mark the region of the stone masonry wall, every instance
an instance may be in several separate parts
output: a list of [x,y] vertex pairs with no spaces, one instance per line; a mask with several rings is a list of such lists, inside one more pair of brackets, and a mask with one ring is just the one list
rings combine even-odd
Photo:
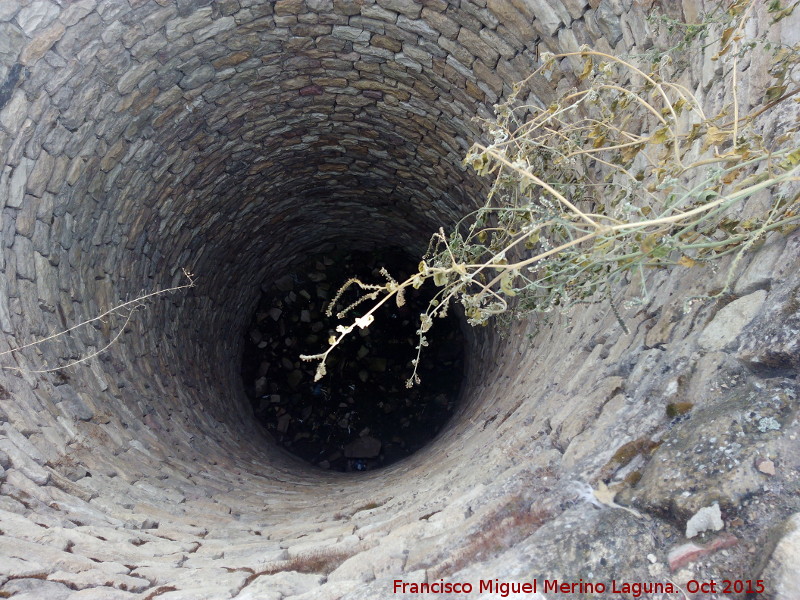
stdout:
[[[622,309],[631,334],[624,334],[606,305],[576,309],[541,326],[519,323],[504,337],[488,331],[471,335],[468,374],[458,415],[432,445],[390,468],[357,476],[313,471],[272,446],[253,422],[238,373],[242,334],[263,283],[281,276],[304,255],[336,242],[367,248],[387,241],[423,251],[430,232],[480,203],[488,185],[462,166],[463,154],[482,133],[476,122],[537,66],[539,53],[577,50],[582,44],[620,55],[648,50],[655,42],[646,18],[657,2],[630,0],[0,0],[0,352],[20,347],[83,321],[141,293],[184,284],[183,267],[197,274],[196,288],[149,301],[106,352],[64,371],[35,373],[99,351],[123,322],[118,316],[0,360],[0,597],[99,600],[349,599],[417,596],[392,595],[392,579],[410,581],[558,578],[565,581],[765,578],[768,598],[795,598],[789,565],[797,556],[797,535],[787,520],[798,508],[797,340],[800,237],[773,238],[743,263],[731,302],[699,303],[686,312],[676,299],[718,288],[725,272],[653,274],[648,304]],[[726,530],[686,547],[684,536],[688,518],[717,502]],[[715,73],[711,47],[685,75],[686,86],[713,100]],[[642,515],[584,501],[601,479],[623,484],[617,499]],[[566,69],[529,98],[545,104],[572,85]],[[703,2],[686,0],[664,7],[694,20]],[[670,416],[664,407],[679,401],[695,405],[689,416]],[[795,17],[774,34],[789,41],[798,29]],[[764,84],[752,64],[750,85]]]

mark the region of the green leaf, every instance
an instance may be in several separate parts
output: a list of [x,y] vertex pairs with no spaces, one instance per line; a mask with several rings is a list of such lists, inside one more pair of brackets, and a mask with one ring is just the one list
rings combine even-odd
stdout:
[[721,220],[718,225],[719,229],[724,231],[732,235],[740,224],[740,221],[726,218]]
[[669,127],[662,127],[655,132],[649,139],[649,142],[653,144],[662,144],[668,140],[669,134]]
[[595,243],[593,251],[597,253],[605,253],[613,247],[615,242],[615,238],[611,237],[604,239],[598,239]]
[[593,61],[591,57],[588,57],[584,64],[583,72],[578,76],[579,82],[584,80],[591,75],[593,68]]
[[707,130],[702,149],[703,151],[707,150],[711,146],[720,144],[724,142],[728,139],[730,134],[712,125],[710,125]]
[[649,235],[641,242],[640,247],[641,251],[646,254],[650,254],[654,249],[658,241],[658,237],[654,234]]
[[605,136],[601,135],[602,136],[595,137],[592,146],[594,149],[600,148],[604,145],[606,140]]
[[513,281],[516,275],[516,273],[512,271],[505,271],[501,277],[500,284],[501,291],[508,296],[512,297],[517,295],[516,291],[513,288]]
[[733,27],[729,27],[723,31],[721,38],[721,45],[726,45],[730,39],[733,32],[734,32],[734,28]]
[[642,150],[644,148],[644,144],[635,144],[637,145],[627,146],[620,150],[620,157],[623,164],[627,165],[631,163]]
[[730,45],[726,45],[717,53],[711,57],[711,61],[716,61],[730,50],[731,46]]
[[773,22],[779,21],[791,15],[798,4],[796,2],[787,7],[784,8],[779,0],[772,0],[768,7],[768,11],[772,16]]
[[764,98],[765,102],[769,103],[777,100],[783,96],[787,89],[788,85],[782,84],[784,85],[775,85],[770,87],[766,90]]
[[488,174],[491,169],[491,160],[487,153],[483,153],[472,159],[471,165],[478,175],[482,176]]
[[790,170],[800,164],[800,147],[792,152],[780,163],[780,167],[786,170]]
[[650,254],[655,258],[665,258],[669,254],[670,250],[667,246],[659,245],[654,248]]
[[705,189],[698,193],[697,200],[701,203],[706,203],[714,198],[720,195],[716,190],[712,189]]
[[700,137],[705,131],[703,124],[697,123],[691,126],[691,128],[687,138],[687,141],[691,142]]

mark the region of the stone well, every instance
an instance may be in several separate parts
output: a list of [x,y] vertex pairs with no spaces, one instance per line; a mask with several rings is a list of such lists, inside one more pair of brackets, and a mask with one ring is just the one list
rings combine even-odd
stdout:
[[[387,241],[423,252],[430,233],[479,203],[488,185],[460,164],[493,105],[536,67],[540,51],[573,51],[584,44],[619,55],[647,50],[657,43],[646,18],[655,3],[635,0],[219,0],[4,0],[0,2],[0,268],[0,350],[11,350],[70,327],[138,295],[187,283],[182,268],[195,273],[197,287],[151,298],[105,351],[63,371],[39,372],[99,352],[120,331],[120,317],[77,329],[72,335],[2,356],[0,387],[0,596],[18,598],[212,600],[235,598],[347,599],[398,597],[391,582],[471,581],[477,599],[480,580],[539,581],[538,598],[545,578],[563,582],[765,580],[767,598],[795,598],[791,576],[798,534],[785,522],[798,507],[797,341],[800,237],[773,238],[740,263],[732,296],[683,309],[682,298],[719,288],[726,271],[652,273],[647,303],[628,307],[624,288],[616,300],[630,333],[623,332],[607,304],[577,308],[544,322],[519,323],[503,336],[486,329],[470,337],[466,380],[458,413],[433,444],[389,468],[364,474],[330,473],[310,468],[275,448],[254,423],[239,375],[241,343],[262,284],[282,276],[303,256],[337,242],[367,249]],[[711,48],[691,65],[683,82],[702,96],[713,96],[717,74]],[[686,523],[698,510],[719,505],[723,531],[708,530],[686,547]],[[639,513],[587,501],[600,480],[621,484],[617,502]],[[530,99],[546,103],[572,83],[565,75]],[[695,20],[703,2],[667,3],[680,19]],[[798,29],[796,15],[772,34],[788,40]],[[692,403],[687,414],[667,413],[668,404]],[[752,90],[763,84],[754,65]],[[708,598],[726,597],[719,586]]]

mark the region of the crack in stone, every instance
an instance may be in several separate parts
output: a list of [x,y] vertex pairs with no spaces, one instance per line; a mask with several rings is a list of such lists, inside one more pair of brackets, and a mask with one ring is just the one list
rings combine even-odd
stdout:
[[5,81],[0,86],[0,110],[3,109],[10,99],[18,83],[26,77],[29,71],[26,67],[19,63],[15,63],[10,69]]

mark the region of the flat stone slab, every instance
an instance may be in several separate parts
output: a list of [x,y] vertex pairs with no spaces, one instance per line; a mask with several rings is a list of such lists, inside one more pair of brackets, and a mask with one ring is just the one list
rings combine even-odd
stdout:
[[691,411],[686,420],[678,424],[666,436],[647,464],[638,483],[621,494],[623,502],[679,521],[681,530],[693,515],[717,502],[724,511],[736,508],[745,497],[761,489],[768,476],[756,469],[756,457],[769,450],[767,445],[781,436],[780,428],[791,417],[796,385],[775,383],[769,388],[746,385],[734,389],[715,400],[710,405]]
[[322,575],[306,574],[289,571],[259,577],[243,588],[239,594],[235,596],[232,600],[281,600],[287,597],[299,595],[313,590],[321,585],[325,579]]
[[794,513],[783,525],[776,546],[762,575],[769,585],[768,589],[774,594],[774,600],[795,600],[800,592],[800,552],[800,513]]

